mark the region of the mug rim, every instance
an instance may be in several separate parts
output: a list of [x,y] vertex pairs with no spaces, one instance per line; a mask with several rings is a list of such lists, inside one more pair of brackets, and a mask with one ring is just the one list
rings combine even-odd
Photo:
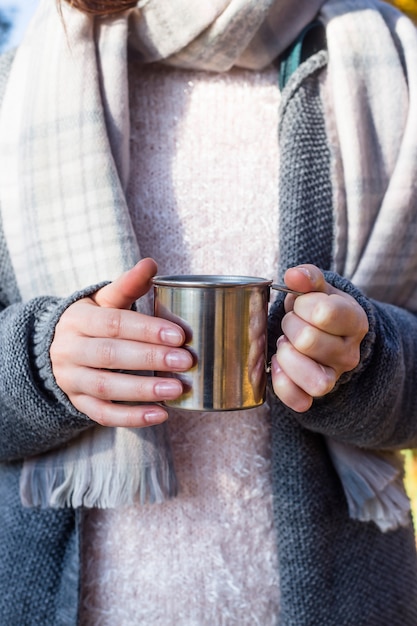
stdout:
[[262,286],[270,286],[273,281],[265,278],[241,275],[196,274],[179,274],[175,275],[160,275],[153,277],[152,281],[154,286],[171,287],[184,287],[207,288],[221,288],[228,287],[232,288],[239,287]]

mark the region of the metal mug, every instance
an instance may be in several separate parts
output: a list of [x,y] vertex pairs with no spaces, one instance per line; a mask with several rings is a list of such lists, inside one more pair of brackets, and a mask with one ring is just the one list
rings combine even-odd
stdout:
[[[267,332],[268,306],[272,281],[262,278],[241,276],[199,275],[154,276],[154,316],[174,321],[184,329],[186,337],[184,345],[194,356],[194,365],[188,372],[171,374],[183,382],[184,392],[178,399],[165,402],[168,406],[191,410],[220,411],[247,409],[261,405],[265,401],[266,385]],[[167,376],[161,372],[156,375]]]

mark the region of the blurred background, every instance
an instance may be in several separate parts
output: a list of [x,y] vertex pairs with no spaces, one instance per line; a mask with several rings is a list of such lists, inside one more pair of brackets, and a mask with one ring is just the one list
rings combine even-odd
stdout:
[[40,0],[0,0],[0,51],[4,51],[9,48],[14,47],[19,43],[30,19]]

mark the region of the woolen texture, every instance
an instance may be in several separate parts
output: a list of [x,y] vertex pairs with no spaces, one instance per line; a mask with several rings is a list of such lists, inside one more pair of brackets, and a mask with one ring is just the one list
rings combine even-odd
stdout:
[[[403,596],[403,590],[416,583],[414,556],[406,566],[400,555],[408,541],[411,555],[414,551],[413,539],[408,529],[382,534],[372,524],[363,524],[350,520],[342,488],[332,469],[325,441],[321,436],[305,430],[299,422],[306,421],[309,428],[340,437],[337,427],[338,417],[333,405],[327,417],[322,409],[328,402],[317,400],[308,420],[279,404],[271,394],[273,413],[272,425],[273,475],[276,496],[274,501],[278,530],[278,550],[281,578],[280,624],[334,626],[414,624],[417,618],[417,603]],[[330,156],[319,87],[319,70],[327,64],[326,52],[320,52],[303,67],[287,91],[288,100],[283,102],[280,129],[281,163],[280,174],[280,256],[281,271],[299,263],[312,262],[327,271],[332,266],[333,238]],[[326,280],[345,291],[349,291],[364,306],[371,324],[371,331],[362,349],[368,351],[376,321],[372,307],[356,290],[330,272],[326,271]],[[274,351],[274,334],[283,313],[281,300],[277,300],[270,314],[270,350]],[[347,407],[351,402],[352,389],[341,383],[338,393],[344,388],[349,397],[342,393]],[[376,380],[372,398],[384,396]],[[367,376],[361,367],[361,386],[366,380]],[[362,354],[362,364],[366,365],[367,355]],[[369,435],[365,426],[361,437]],[[323,602],[316,601],[324,591]],[[390,580],[393,570],[397,576]],[[304,73],[305,77],[301,83],[300,75]],[[354,443],[362,443],[359,436]]]
[[[152,505],[85,511],[82,530],[83,576],[81,586],[81,623],[105,626],[129,626],[138,622],[147,626],[221,626],[276,626],[279,604],[279,576],[276,555],[276,531],[272,510],[272,502],[269,406],[265,404],[257,409],[222,412],[169,411],[168,431],[179,488],[178,496],[156,506]],[[236,68],[221,74],[131,63],[129,67],[131,127],[131,172],[127,199],[141,253],[156,259],[159,274],[216,274],[265,276],[276,281],[278,262],[278,238],[265,244],[265,232],[276,232],[278,220],[278,144],[276,139],[280,97],[275,67],[258,72]]]

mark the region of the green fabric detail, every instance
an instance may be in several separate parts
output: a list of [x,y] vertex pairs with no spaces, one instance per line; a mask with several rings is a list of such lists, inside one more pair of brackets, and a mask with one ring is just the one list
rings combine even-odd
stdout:
[[282,92],[288,81],[299,65],[313,54],[318,51],[326,48],[325,30],[323,24],[318,21],[314,21],[306,26],[295,41],[281,56],[279,60],[279,87]]

